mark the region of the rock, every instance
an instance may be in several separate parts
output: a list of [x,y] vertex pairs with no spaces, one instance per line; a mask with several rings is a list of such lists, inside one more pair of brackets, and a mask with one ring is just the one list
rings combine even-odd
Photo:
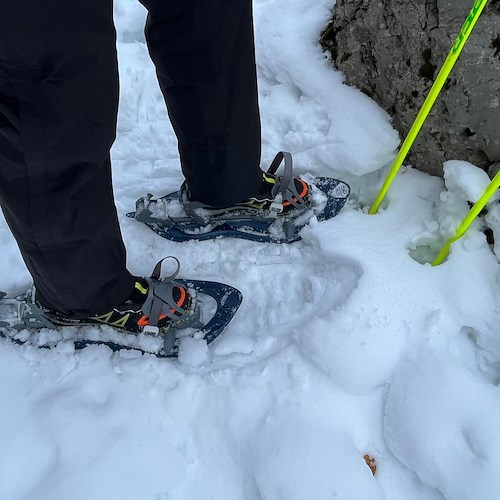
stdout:
[[[403,139],[408,132],[460,30],[475,1],[458,0],[337,0],[332,23],[322,35],[323,46],[331,52],[335,65],[344,72],[347,84],[355,86],[371,97],[393,116],[393,124]],[[466,160],[487,170],[490,165],[500,160],[500,0],[491,0],[483,12],[441,94],[405,162],[429,173],[441,175],[444,161],[452,159]]]

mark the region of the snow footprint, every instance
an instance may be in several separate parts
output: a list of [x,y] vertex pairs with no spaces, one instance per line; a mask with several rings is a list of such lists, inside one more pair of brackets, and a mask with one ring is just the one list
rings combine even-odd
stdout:
[[500,343],[496,334],[494,327],[481,331],[476,328],[468,326],[464,326],[450,344],[450,353],[457,364],[463,368],[478,379],[497,387],[500,383]]
[[217,354],[227,354],[234,351],[245,352],[253,351],[255,343],[275,343],[276,340],[288,344],[296,332],[302,334],[308,330],[314,321],[326,317],[345,302],[356,287],[361,273],[356,264],[342,257],[319,255],[305,257],[300,254],[299,258],[291,252],[255,266],[239,265],[239,276],[231,282],[243,291],[244,300],[233,327],[235,334],[225,336],[218,345]]
[[320,262],[313,263],[294,263],[272,264],[259,267],[248,285],[255,291],[259,289],[261,291],[248,298],[248,309],[255,311],[261,310],[261,314],[254,314],[249,319],[253,324],[254,328],[261,329],[288,330],[307,323],[314,318],[323,316],[342,303],[356,285],[357,281],[357,273],[350,268],[331,262],[324,263]]

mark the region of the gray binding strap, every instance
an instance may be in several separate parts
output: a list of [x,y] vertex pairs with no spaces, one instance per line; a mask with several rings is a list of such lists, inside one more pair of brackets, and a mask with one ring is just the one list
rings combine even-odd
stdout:
[[296,187],[295,182],[292,178],[292,181],[288,187],[286,195],[286,200],[291,203],[294,207],[298,209],[306,207],[307,205],[304,199],[298,192]]
[[210,222],[209,217],[204,217],[199,213],[207,207],[200,202],[194,201],[183,201],[182,206],[187,216],[194,220],[198,224],[201,226],[206,226]]
[[278,168],[284,160],[284,173],[281,179],[278,192],[284,197],[286,198],[286,193],[287,189],[291,183],[293,174],[293,164],[292,155],[288,152],[283,152],[279,151],[268,169],[268,174],[275,174]]
[[[143,332],[148,334],[159,335],[159,328],[158,326],[163,307],[163,301],[157,297],[153,295],[152,301],[149,309],[148,316],[148,325],[144,326]],[[152,286],[154,289],[154,285],[150,282],[150,287]],[[143,312],[146,312],[143,307]]]
[[[173,281],[178,274],[180,269],[180,264],[178,259],[172,255],[160,260],[156,265],[151,276],[148,280],[149,287],[148,296],[142,307],[143,313],[149,317],[148,324],[143,328],[144,333],[159,335],[159,330],[158,326],[162,313],[166,314],[169,318],[174,319],[180,317],[169,311],[171,309],[183,316],[187,313],[177,305],[173,299],[173,290],[176,285]],[[161,276],[161,268],[163,261],[170,258],[174,259],[177,264],[177,268],[171,275],[160,280]],[[166,304],[166,310],[163,309]]]
[[[16,324],[14,324],[7,322],[8,325],[17,330],[21,330],[25,328],[47,328],[55,331],[57,328],[44,313],[43,308],[39,307],[35,302],[35,287],[33,284],[31,288],[24,296],[22,296],[11,300],[17,309],[17,313]],[[0,292],[0,300],[5,298],[6,302],[10,301],[3,292]]]
[[171,226],[173,222],[168,217],[165,219],[161,219],[154,217],[152,217],[153,213],[150,209],[150,206],[156,204],[158,201],[153,199],[153,194],[147,193],[146,195],[140,198],[136,202],[136,209],[134,217],[138,222],[142,222],[148,224],[156,224],[167,227]]
[[[289,201],[294,207],[299,209],[304,208],[307,206],[306,202],[298,192],[293,176],[293,168],[292,155],[287,152],[279,152],[271,164],[267,173],[274,174],[284,159],[285,168],[284,175],[280,178],[280,182],[277,195],[273,201],[274,204],[279,201]],[[281,194],[281,200],[277,199]]]
[[172,256],[168,256],[162,259],[156,264],[151,276],[151,279],[156,280],[160,280],[161,274],[161,266],[164,260],[169,259],[173,259],[175,260],[177,265],[176,269],[173,274],[163,279],[168,282],[173,280],[177,277],[180,270],[180,263],[178,259],[176,257]]
[[[270,217],[277,218],[278,214],[282,212],[284,208],[283,203],[284,199],[290,201],[289,198],[288,190],[296,188],[293,179],[293,166],[292,155],[288,152],[278,152],[268,169],[268,173],[274,175],[281,164],[284,160],[284,173],[279,180],[279,184],[277,188],[277,192],[274,197],[270,207]],[[293,198],[291,202],[293,203]]]
[[198,224],[202,226],[206,226],[210,222],[209,217],[203,217],[203,210],[206,209],[206,205],[202,204],[201,202],[189,200],[188,189],[186,181],[184,181],[179,191],[179,201],[186,215],[192,219]]
[[27,304],[21,304],[30,310],[31,314],[27,313],[23,309],[19,308],[19,314],[22,315],[23,322],[26,327],[36,327],[36,322],[42,326],[49,329],[56,330],[57,328],[44,314],[42,309],[34,303]]

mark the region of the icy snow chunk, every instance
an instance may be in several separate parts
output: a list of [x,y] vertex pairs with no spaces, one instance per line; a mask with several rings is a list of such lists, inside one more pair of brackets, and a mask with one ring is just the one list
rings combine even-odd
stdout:
[[[453,192],[462,193],[467,201],[475,203],[481,196],[490,182],[490,178],[485,171],[466,161],[454,160],[443,163],[445,185],[449,192]],[[497,200],[499,197],[497,192],[489,201]]]
[[184,337],[180,339],[178,360],[181,364],[189,366],[198,366],[205,362],[208,358],[208,347],[207,342],[203,339],[199,339],[192,337]]

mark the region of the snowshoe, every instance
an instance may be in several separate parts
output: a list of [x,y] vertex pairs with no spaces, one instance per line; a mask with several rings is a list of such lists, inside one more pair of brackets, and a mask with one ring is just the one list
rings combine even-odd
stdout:
[[[24,294],[15,298],[7,298],[5,292],[0,292],[0,336],[20,345],[33,345],[40,348],[51,348],[62,342],[71,342],[77,350],[93,344],[109,346],[113,351],[132,350],[154,354],[159,357],[174,357],[178,356],[179,340],[183,337],[188,336],[203,339],[209,344],[219,336],[229,323],[241,304],[242,296],[238,290],[228,285],[216,282],[195,280],[175,279],[179,269],[171,276],[160,280],[161,260],[148,280],[150,285],[147,299],[142,308],[149,318],[139,332],[133,333],[117,329],[116,325],[108,324],[98,328],[91,328],[100,324],[94,321],[64,321],[36,303],[34,286]],[[185,288],[191,297],[190,309],[188,314],[178,313],[176,304],[171,301],[173,286]],[[166,314],[175,315],[175,320],[169,328],[160,329],[158,325]]]
[[[300,179],[292,177],[292,158],[289,152],[280,152],[275,158],[264,177],[269,176],[275,180],[269,200],[251,200],[231,207],[221,208],[210,207],[190,200],[185,182],[180,190],[157,199],[153,199],[153,195],[149,194],[136,201],[136,211],[127,214],[127,216],[145,224],[162,237],[179,242],[194,240],[207,240],[219,237],[228,237],[241,238],[261,242],[290,243],[300,240],[299,232],[314,215],[320,221],[328,220],[336,216],[346,203],[351,189],[345,182],[331,178],[323,177]],[[284,160],[284,176],[273,175]]]

